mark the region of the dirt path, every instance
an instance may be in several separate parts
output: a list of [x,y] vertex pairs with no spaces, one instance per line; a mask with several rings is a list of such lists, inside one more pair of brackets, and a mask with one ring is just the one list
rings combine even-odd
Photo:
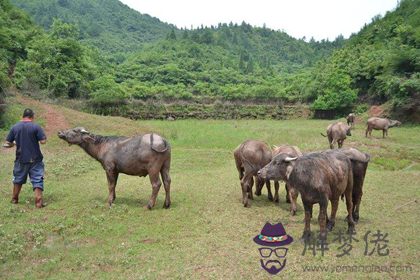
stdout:
[[48,138],[49,137],[54,134],[61,129],[65,128],[70,127],[64,114],[55,108],[49,105],[36,101],[20,95],[19,97],[21,101],[27,104],[35,106],[42,108],[45,112],[39,114],[39,117],[45,118],[46,125],[44,129],[45,132]]

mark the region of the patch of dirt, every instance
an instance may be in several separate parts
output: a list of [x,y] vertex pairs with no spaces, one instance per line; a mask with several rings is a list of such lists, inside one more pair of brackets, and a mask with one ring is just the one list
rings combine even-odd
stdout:
[[58,131],[63,128],[69,127],[69,125],[65,117],[62,112],[59,111],[53,107],[49,105],[36,101],[20,95],[19,97],[24,103],[34,105],[40,107],[46,111],[39,116],[45,118],[46,122],[46,126],[44,130],[46,134],[48,138],[49,137],[54,134]]
[[385,111],[385,107],[383,106],[371,106],[369,110],[368,111],[368,112],[371,118],[372,117],[381,117],[383,116]]
[[144,239],[140,241],[141,243],[148,244],[154,243],[158,240],[152,239]]

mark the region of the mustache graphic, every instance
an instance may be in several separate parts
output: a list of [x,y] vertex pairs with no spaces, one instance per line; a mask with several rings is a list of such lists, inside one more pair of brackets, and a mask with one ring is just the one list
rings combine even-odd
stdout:
[[[264,265],[264,260],[262,259],[260,259],[262,268],[268,272],[269,273],[273,275],[277,274],[279,272],[285,267],[286,263],[286,258],[283,263],[283,264],[277,260],[271,260],[267,261]],[[270,268],[267,268],[267,265],[271,264],[269,263],[273,263],[273,264]],[[279,264],[280,268],[276,268],[275,264]]]

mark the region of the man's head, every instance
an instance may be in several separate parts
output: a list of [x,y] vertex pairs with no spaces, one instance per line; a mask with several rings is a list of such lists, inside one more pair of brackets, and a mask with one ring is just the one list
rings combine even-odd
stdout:
[[28,108],[29,109],[25,109],[23,113],[23,118],[32,119],[34,118],[34,114],[35,115],[33,110]]

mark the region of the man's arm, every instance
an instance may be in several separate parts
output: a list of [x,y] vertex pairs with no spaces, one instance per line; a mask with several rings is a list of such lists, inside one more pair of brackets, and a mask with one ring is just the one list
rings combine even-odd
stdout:
[[10,148],[14,146],[14,142],[15,138],[14,136],[14,132],[13,128],[12,128],[8,135],[4,144],[3,143],[3,147],[8,148]]
[[4,142],[3,147],[7,148],[11,148],[15,145],[14,144],[13,142],[5,141],[5,144]]
[[47,142],[47,138],[43,130],[40,126],[38,126],[37,135],[36,134],[38,141],[42,144],[46,144]]

